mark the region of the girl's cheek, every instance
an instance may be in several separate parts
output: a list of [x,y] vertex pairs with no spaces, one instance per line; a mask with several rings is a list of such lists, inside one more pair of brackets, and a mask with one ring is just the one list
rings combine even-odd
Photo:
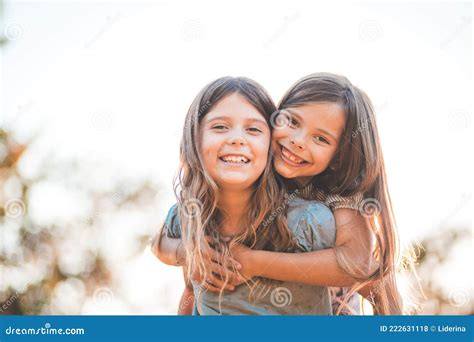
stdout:
[[276,142],[277,141],[284,138],[288,137],[290,134],[288,128],[276,128],[278,129],[274,129],[271,136],[271,140]]

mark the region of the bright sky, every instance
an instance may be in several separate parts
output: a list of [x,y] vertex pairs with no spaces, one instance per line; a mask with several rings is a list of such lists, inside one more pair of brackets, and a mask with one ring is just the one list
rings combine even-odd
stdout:
[[162,219],[172,201],[172,179],[178,160],[179,135],[187,109],[197,92],[209,81],[224,75],[249,76],[267,87],[276,102],[289,86],[299,78],[312,72],[325,71],[343,74],[368,93],[378,110],[377,115],[392,196],[403,240],[420,237],[439,228],[440,223],[470,225],[472,210],[472,153],[470,147],[472,124],[472,17],[470,4],[362,4],[303,1],[242,2],[194,1],[160,1],[152,3],[104,3],[8,2],[4,5],[4,34],[13,40],[5,47],[2,58],[3,106],[0,122],[14,128],[25,140],[42,130],[41,147],[24,167],[25,174],[35,174],[35,162],[52,152],[58,159],[73,157],[105,161],[117,167],[123,177],[150,177],[165,188],[160,194],[164,207],[156,220]]

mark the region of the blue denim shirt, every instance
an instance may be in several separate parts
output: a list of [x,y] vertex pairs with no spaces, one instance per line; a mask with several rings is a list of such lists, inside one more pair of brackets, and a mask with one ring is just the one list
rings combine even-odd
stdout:
[[[222,296],[219,300],[219,294],[203,290],[197,283],[192,282],[195,295],[195,301],[194,314],[207,315],[332,315],[331,300],[328,288],[300,283],[272,280],[258,277],[259,285],[255,287],[251,294],[250,287],[246,284],[242,284],[236,287],[234,291],[224,291]],[[293,198],[288,204],[288,226],[292,233],[296,243],[296,253],[307,252],[329,248],[335,245],[336,230],[334,217],[330,209],[320,202],[306,200],[299,198]],[[175,204],[170,210],[164,224],[165,234],[170,237],[181,238],[177,206]],[[299,270],[304,273],[305,269]]]

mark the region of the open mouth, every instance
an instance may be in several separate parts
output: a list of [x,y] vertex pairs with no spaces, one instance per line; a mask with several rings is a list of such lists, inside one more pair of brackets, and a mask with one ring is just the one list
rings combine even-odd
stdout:
[[250,161],[250,159],[242,155],[227,155],[219,157],[220,160],[226,163],[238,165],[248,164]]
[[295,165],[299,166],[301,165],[308,164],[308,162],[294,154],[284,147],[285,146],[280,145],[281,152],[282,158],[283,160],[291,165]]

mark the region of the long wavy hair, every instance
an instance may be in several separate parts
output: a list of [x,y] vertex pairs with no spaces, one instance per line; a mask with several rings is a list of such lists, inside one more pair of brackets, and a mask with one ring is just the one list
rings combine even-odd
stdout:
[[[183,244],[186,251],[186,273],[189,280],[193,271],[197,271],[202,275],[203,283],[210,272],[206,267],[204,261],[211,247],[219,251],[220,258],[219,262],[225,270],[236,270],[230,259],[230,249],[234,243],[242,243],[251,248],[263,249],[275,251],[290,251],[294,245],[293,239],[287,225],[286,210],[281,210],[285,205],[285,192],[272,167],[271,153],[269,148],[267,164],[262,174],[253,185],[253,190],[246,211],[246,215],[240,221],[244,229],[242,233],[232,238],[230,242],[223,239],[219,233],[219,227],[225,219],[225,214],[219,206],[218,196],[219,188],[204,166],[201,156],[200,123],[213,106],[226,97],[236,93],[245,98],[265,119],[271,129],[271,115],[277,110],[271,98],[262,86],[250,79],[242,77],[222,77],[206,85],[195,98],[188,111],[185,121],[180,148],[180,168],[175,181],[175,192],[178,202]],[[223,278],[224,284],[220,292],[221,299],[224,287],[229,281],[230,271]],[[268,219],[271,214],[273,219]]]
[[[327,194],[336,194],[344,196],[363,194],[363,200],[359,209],[360,214],[368,219],[376,243],[373,251],[364,251],[375,254],[377,261],[377,267],[368,272],[365,265],[359,265],[348,256],[343,249],[334,248],[339,264],[348,275],[359,282],[351,288],[343,302],[347,303],[348,297],[372,281],[377,285],[371,299],[375,314],[402,314],[403,310],[402,300],[397,288],[396,275],[397,268],[400,263],[399,242],[394,214],[388,188],[383,156],[377,128],[374,108],[368,96],[343,76],[327,73],[315,73],[300,79],[285,94],[279,104],[279,110],[287,109],[322,101],[338,103],[345,109],[345,127],[336,152],[328,168],[311,179],[314,187],[323,191]],[[404,262],[410,262],[409,258]]]

